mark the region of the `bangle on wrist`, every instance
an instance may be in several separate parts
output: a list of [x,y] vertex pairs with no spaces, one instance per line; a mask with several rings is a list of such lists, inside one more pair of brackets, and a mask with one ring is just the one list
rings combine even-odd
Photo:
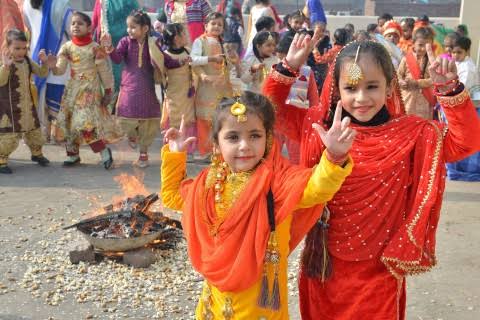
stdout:
[[337,156],[339,155],[334,155],[327,149],[325,154],[327,159],[334,164],[338,165],[343,166],[348,159],[348,153],[343,155]]
[[458,74],[456,77],[444,83],[433,83],[433,88],[434,86],[435,91],[440,92],[438,89],[443,87],[447,87],[453,84],[455,84],[454,88],[455,87],[458,86],[459,81]]
[[285,57],[282,61],[282,66],[295,77],[298,77],[299,75],[299,71],[297,70],[295,70],[291,67]]
[[434,95],[439,96],[448,96],[456,94],[460,92],[463,88],[463,87],[460,82],[457,81],[456,85],[451,88],[450,90],[440,92],[437,87],[433,90]]

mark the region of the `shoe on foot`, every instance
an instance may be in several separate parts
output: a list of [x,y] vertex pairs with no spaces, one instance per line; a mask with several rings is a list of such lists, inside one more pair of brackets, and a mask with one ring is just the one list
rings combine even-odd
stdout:
[[137,144],[137,139],[134,137],[129,137],[128,140],[128,144],[132,149],[136,149],[138,145]]
[[104,168],[108,170],[109,169],[111,168],[113,163],[113,159],[111,149],[108,147],[101,151],[102,156],[102,160]]
[[32,154],[31,160],[38,163],[41,166],[47,166],[50,162],[49,160],[42,155],[38,156],[33,156]]
[[146,153],[140,153],[139,159],[134,163],[137,166],[141,168],[145,168],[149,166],[148,154]]
[[64,166],[69,167],[74,166],[80,163],[80,158],[77,154],[76,156],[68,156],[67,159],[63,163]]
[[9,165],[4,164],[6,165],[0,165],[0,173],[3,174],[12,174],[13,172],[10,167],[7,166]]

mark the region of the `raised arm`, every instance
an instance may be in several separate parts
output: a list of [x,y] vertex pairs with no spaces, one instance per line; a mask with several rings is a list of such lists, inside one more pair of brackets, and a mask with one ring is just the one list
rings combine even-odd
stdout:
[[477,116],[475,108],[464,85],[455,81],[458,79],[455,62],[447,59],[439,57],[435,58],[432,50],[431,45],[427,44],[427,53],[429,56],[429,61],[433,61],[429,67],[430,77],[436,88],[435,93],[437,96],[437,100],[444,110],[448,123],[448,128],[444,140],[444,156],[446,162],[452,162],[460,160],[475,152],[480,150],[480,121]]
[[56,64],[55,66],[51,68],[51,70],[54,75],[63,75],[66,71],[68,65],[69,49],[69,43],[71,42],[66,42],[68,43],[63,44],[58,54]]

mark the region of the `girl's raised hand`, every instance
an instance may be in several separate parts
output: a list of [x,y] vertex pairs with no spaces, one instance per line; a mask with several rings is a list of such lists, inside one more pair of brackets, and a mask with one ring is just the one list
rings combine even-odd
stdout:
[[321,37],[321,33],[317,29],[312,38],[310,35],[302,33],[302,34],[298,33],[295,35],[288,52],[286,58],[288,64],[292,69],[297,70],[306,62],[309,55],[316,46]]
[[169,128],[165,133],[165,142],[169,144],[170,151],[175,152],[182,152],[186,151],[189,146],[196,141],[196,137],[185,137],[185,131],[184,116],[182,115],[181,123],[180,126],[180,130],[173,128]]
[[55,55],[49,54],[47,57],[47,62],[46,60],[47,65],[50,69],[54,69],[56,67],[57,61],[57,57]]
[[451,89],[456,86],[456,83],[452,83],[452,80],[458,79],[458,76],[455,61],[440,57],[435,58],[431,44],[427,43],[426,45],[426,49],[430,65],[429,68],[430,77],[432,81],[438,88],[439,92],[445,92]]
[[13,64],[13,58],[12,58],[9,50],[8,49],[2,52],[2,64],[7,67]]
[[356,131],[350,127],[350,117],[345,117],[342,121],[341,117],[342,113],[342,109],[341,100],[337,104],[333,121],[331,128],[327,131],[320,125],[316,123],[312,124],[312,126],[317,132],[319,134],[322,141],[331,155],[332,155],[336,158],[340,158],[345,157],[351,148],[353,142],[356,134]]
[[48,58],[46,54],[45,49],[41,49],[39,52],[38,57],[40,61],[42,64],[46,64],[48,62]]

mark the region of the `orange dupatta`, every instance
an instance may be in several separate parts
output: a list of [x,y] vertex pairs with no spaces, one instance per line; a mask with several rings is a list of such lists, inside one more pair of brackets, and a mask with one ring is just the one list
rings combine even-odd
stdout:
[[[288,160],[282,157],[278,146],[275,142],[266,159],[259,164],[239,198],[232,206],[227,214],[227,218],[218,230],[217,237],[210,236],[206,219],[211,223],[216,216],[213,186],[206,189],[206,180],[209,168],[205,169],[193,180],[187,180],[182,184],[181,191],[184,202],[182,223],[188,246],[188,253],[193,266],[210,283],[222,291],[231,291],[236,292],[244,290],[252,286],[261,276],[270,229],[269,228],[267,212],[267,193],[271,187],[274,196],[275,224],[280,224],[288,215],[292,214],[303,196],[303,192],[311,175],[312,170],[290,164]],[[311,208],[296,210],[292,224],[290,248],[294,248],[319,217],[322,211],[322,204]]]
[[[421,71],[416,58],[415,57],[412,51],[408,51],[405,57],[407,65],[412,75],[415,80],[419,80],[422,79]],[[436,103],[436,99],[433,93],[433,92],[432,88],[424,88],[423,87],[422,92],[425,98],[428,102],[430,106],[434,106]]]

